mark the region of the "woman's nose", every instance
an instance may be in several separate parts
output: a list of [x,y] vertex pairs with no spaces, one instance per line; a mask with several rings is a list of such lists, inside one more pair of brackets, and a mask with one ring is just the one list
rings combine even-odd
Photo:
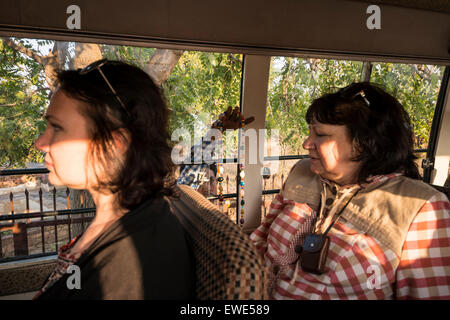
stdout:
[[41,135],[38,138],[35,142],[35,147],[39,150],[44,152],[48,152],[48,137],[47,130],[45,130],[45,132]]
[[304,142],[303,142],[302,146],[305,150],[309,150],[314,148],[314,144],[312,140],[310,134]]

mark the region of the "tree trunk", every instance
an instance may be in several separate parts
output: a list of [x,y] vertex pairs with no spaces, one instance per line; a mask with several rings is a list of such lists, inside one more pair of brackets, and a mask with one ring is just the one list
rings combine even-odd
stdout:
[[372,69],[372,63],[370,62],[363,62],[361,78],[360,77],[361,82],[369,82],[370,80],[371,73]]
[[102,59],[102,55],[99,44],[85,43],[77,43],[75,47],[75,55],[71,60],[69,64],[69,69],[74,69],[83,68],[93,62]]
[[148,73],[159,87],[161,87],[163,82],[167,80],[171,72],[175,66],[178,62],[183,52],[182,50],[157,49],[144,68],[144,71]]

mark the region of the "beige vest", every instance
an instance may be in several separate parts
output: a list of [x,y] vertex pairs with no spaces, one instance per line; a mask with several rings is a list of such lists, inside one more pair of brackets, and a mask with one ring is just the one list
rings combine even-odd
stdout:
[[[398,176],[381,183],[375,183],[364,188],[354,197],[343,212],[341,217],[348,221],[360,232],[374,238],[400,256],[410,225],[421,207],[438,191],[425,183],[402,176]],[[315,210],[319,206],[321,195],[325,187],[319,176],[311,172],[309,160],[300,160],[291,171],[281,192],[284,197],[299,203],[305,203]]]

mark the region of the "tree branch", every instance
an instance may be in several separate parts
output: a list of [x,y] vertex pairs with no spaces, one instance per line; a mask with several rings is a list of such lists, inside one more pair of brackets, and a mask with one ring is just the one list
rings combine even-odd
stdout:
[[236,62],[237,63],[242,63],[241,59],[234,57],[234,55],[232,54],[228,54],[229,59]]
[[38,89],[34,90],[29,94],[27,99],[23,101],[6,104],[0,104],[0,107],[14,107],[18,105],[19,103],[21,104],[30,103],[34,95],[38,93],[38,92],[42,92],[47,93],[49,90],[50,92],[52,91],[48,88],[36,88]]
[[26,55],[34,60],[38,63],[42,65],[42,57],[34,51],[26,47],[19,43],[17,43],[10,38],[4,37],[2,37],[4,43],[13,49],[17,51]]
[[153,55],[149,60],[149,62],[145,65],[144,69],[152,78],[158,86],[161,86],[168,78],[173,68],[174,68],[184,51],[182,50],[157,49]]
[[5,120],[13,120],[13,119],[18,117],[25,113],[25,111],[24,111],[22,112],[21,112],[12,116],[6,117],[0,117],[0,118],[2,121]]

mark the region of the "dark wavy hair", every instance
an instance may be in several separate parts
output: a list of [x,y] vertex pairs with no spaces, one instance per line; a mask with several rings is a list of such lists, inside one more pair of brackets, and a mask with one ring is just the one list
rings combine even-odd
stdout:
[[[173,176],[174,165],[171,159],[170,136],[168,130],[169,111],[162,91],[155,84],[149,75],[139,68],[123,62],[115,61],[107,61],[101,66],[101,70],[117,93],[118,100],[96,67],[85,74],[79,70],[61,71],[57,72],[57,80],[59,88],[70,97],[81,101],[85,103],[80,113],[84,115],[90,123],[91,130],[90,134],[93,140],[91,155],[100,160],[101,168],[106,174],[106,178],[98,182],[97,189],[106,189],[113,193],[117,193],[119,204],[122,208],[129,209],[135,208],[144,200],[151,196],[172,195],[174,182]],[[127,143],[127,149],[123,160],[119,164],[113,146],[113,135],[119,134]],[[125,108],[121,105],[120,101],[124,104]]]
[[309,124],[314,120],[321,123],[336,125],[346,125],[351,139],[355,144],[358,154],[352,161],[361,161],[361,168],[358,175],[358,183],[366,182],[368,176],[401,172],[406,176],[415,179],[421,178],[415,162],[413,132],[409,116],[398,100],[384,90],[378,85],[366,82],[352,84],[334,93],[327,94],[313,101],[306,114],[306,119]]

